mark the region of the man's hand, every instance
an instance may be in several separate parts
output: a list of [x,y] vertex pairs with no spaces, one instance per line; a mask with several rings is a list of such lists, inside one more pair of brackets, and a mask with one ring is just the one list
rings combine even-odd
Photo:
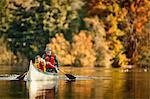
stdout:
[[46,64],[51,66],[55,68],[56,67],[49,62],[46,62]]

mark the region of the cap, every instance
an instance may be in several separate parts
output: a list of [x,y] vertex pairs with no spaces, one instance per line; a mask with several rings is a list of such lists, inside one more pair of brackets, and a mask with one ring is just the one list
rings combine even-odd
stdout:
[[51,48],[47,47],[45,50],[46,52],[51,51]]

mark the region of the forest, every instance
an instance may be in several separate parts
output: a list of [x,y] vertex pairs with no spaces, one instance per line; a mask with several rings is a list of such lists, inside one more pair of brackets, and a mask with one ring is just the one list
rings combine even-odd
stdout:
[[45,48],[47,46],[51,47],[53,51],[57,56],[61,65],[73,66],[90,67],[102,67],[100,66],[109,67],[124,67],[130,65],[134,65],[138,67],[150,67],[150,0],[1,0],[0,3],[0,53],[1,57],[0,62],[1,65],[6,64],[20,64],[27,63],[37,55],[42,55]]

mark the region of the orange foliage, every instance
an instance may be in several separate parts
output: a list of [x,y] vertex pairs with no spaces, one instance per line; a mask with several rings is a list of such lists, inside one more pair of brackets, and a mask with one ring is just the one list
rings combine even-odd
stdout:
[[114,33],[115,30],[111,27],[110,29],[109,27],[108,34],[110,34]]
[[131,5],[131,11],[134,12],[136,11],[135,4],[133,2]]
[[[149,40],[147,39],[146,39],[149,34],[147,34],[149,33],[145,31],[146,27],[147,22],[148,24],[148,19],[150,16],[150,1],[148,0],[135,0],[137,1],[133,1],[133,3],[131,5],[131,10],[134,12],[131,14],[129,14],[132,20],[131,20],[134,27],[132,28],[133,27],[129,27],[129,29],[133,29],[133,28],[135,29],[134,33],[130,34],[129,37],[130,40],[128,41],[132,40],[130,38],[131,35],[134,39],[135,40],[131,41],[132,42],[134,41],[134,45],[137,45],[133,47],[134,46],[130,46],[130,42],[129,45],[127,46],[131,47],[130,49],[135,49],[136,50],[132,52],[132,56],[131,60],[133,64],[134,63],[138,62],[141,58],[142,57],[144,58],[145,57],[144,53],[146,52],[147,53],[148,48],[149,50],[149,44],[145,43]],[[130,26],[132,26],[131,24]]]
[[142,30],[141,26],[142,28],[142,23],[137,23],[135,26],[135,28],[137,32],[141,32]]
[[142,8],[141,6],[138,10],[137,8],[137,12],[144,13],[146,8],[142,6]]

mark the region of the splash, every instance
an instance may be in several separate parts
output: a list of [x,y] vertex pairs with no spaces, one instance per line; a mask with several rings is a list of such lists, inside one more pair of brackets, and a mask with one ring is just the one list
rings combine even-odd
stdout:
[[1,74],[0,76],[0,80],[18,80],[16,78],[20,75],[14,74]]

